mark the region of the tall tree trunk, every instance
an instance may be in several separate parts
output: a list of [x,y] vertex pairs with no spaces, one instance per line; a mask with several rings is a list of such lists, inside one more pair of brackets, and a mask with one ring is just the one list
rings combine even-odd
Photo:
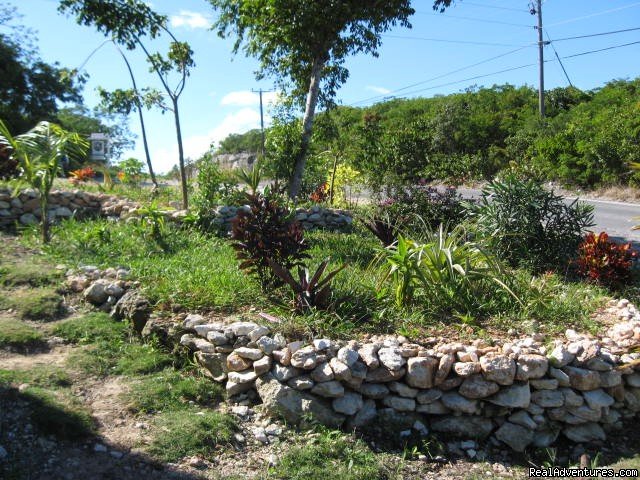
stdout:
[[298,196],[300,190],[311,138],[313,122],[319,93],[320,83],[322,76],[322,70],[325,64],[319,59],[314,59],[312,66],[309,88],[307,95],[304,115],[303,120],[303,129],[301,139],[300,149],[296,157],[293,173],[290,182],[289,195],[292,199]]
[[334,187],[337,168],[338,162],[338,155],[336,154],[335,153],[334,158],[333,166],[330,184],[329,197],[329,203],[332,207],[334,203]]
[[132,83],[133,88],[136,95],[136,106],[138,110],[139,117],[146,159],[147,166],[149,171],[150,177],[155,189],[158,189],[158,185],[152,165],[148,145],[146,132],[141,103],[138,97],[138,89],[132,69],[128,60],[122,51],[116,46],[116,47],[120,53],[128,69]]
[[185,168],[185,164],[183,147],[180,123],[178,107],[178,99],[172,96],[174,118],[175,120],[176,133],[178,146],[179,160],[179,166],[181,178],[182,198],[182,208],[187,211],[188,208],[188,197],[187,180]]

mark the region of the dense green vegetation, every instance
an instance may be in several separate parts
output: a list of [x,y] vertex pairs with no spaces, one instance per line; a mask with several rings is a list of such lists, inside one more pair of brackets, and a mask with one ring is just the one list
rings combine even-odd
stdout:
[[[309,190],[326,180],[335,159],[360,171],[371,186],[381,188],[380,179],[395,178],[403,182],[421,179],[460,182],[477,179],[489,179],[505,169],[514,169],[539,178],[585,187],[595,187],[611,184],[638,185],[640,177],[629,164],[640,159],[640,79],[613,81],[598,89],[584,92],[572,87],[554,89],[547,92],[547,118],[543,123],[538,119],[536,90],[527,86],[498,85],[487,88],[469,88],[463,92],[430,98],[396,99],[361,108],[342,106],[318,115],[313,141],[313,153],[305,175]],[[299,129],[287,127],[277,120],[268,132],[267,150],[268,160],[267,171],[286,179],[297,149],[291,140]],[[232,144],[241,145],[248,140],[234,134]]]

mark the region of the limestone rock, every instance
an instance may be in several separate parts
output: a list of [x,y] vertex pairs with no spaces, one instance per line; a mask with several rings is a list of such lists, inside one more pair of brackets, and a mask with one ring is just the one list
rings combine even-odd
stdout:
[[431,430],[435,432],[446,434],[457,438],[468,439],[480,439],[485,438],[490,434],[493,429],[493,424],[490,419],[483,417],[463,415],[461,416],[448,416],[435,419],[431,423]]
[[361,408],[354,417],[350,418],[347,423],[347,428],[350,429],[363,427],[371,423],[375,419],[377,414],[377,410],[375,401],[371,399],[368,399],[363,402],[363,404]]
[[564,405],[564,397],[563,393],[557,390],[540,390],[534,391],[531,395],[531,401],[544,408],[549,408],[560,407]]
[[346,417],[334,411],[325,401],[301,392],[282,384],[270,375],[266,374],[259,378],[256,382],[256,389],[263,403],[266,412],[271,416],[282,417],[288,422],[295,425],[302,423],[305,417],[309,414],[315,420],[324,425],[334,428],[340,427]]
[[362,395],[354,392],[345,392],[344,396],[339,398],[335,398],[332,403],[332,406],[335,411],[349,416],[356,414],[363,406],[363,400]]
[[399,347],[382,347],[378,352],[378,357],[381,363],[388,369],[392,371],[397,371],[401,369],[406,363],[406,359],[402,356]]
[[478,399],[487,397],[492,395],[499,391],[500,387],[496,383],[485,380],[481,375],[474,375],[465,379],[458,390],[462,396],[472,399]]
[[434,381],[434,386],[439,386],[448,376],[455,361],[455,355],[449,353],[444,355],[440,358]]
[[226,361],[227,370],[237,372],[243,371],[248,369],[252,367],[252,362],[249,360],[239,356],[237,353],[233,352],[234,353],[229,354]]
[[130,321],[135,331],[140,333],[150,318],[153,308],[149,300],[136,290],[130,290],[123,294],[113,308],[110,314],[112,318],[119,320],[126,319]]
[[477,401],[473,400],[470,400],[455,392],[445,392],[441,398],[442,403],[449,409],[458,412],[472,414],[476,412],[477,408]]
[[533,442],[534,435],[533,431],[520,425],[509,422],[505,422],[495,433],[496,438],[506,444],[512,449],[518,452],[524,452],[527,446]]
[[253,366],[255,374],[258,376],[262,375],[270,371],[272,363],[272,358],[268,356],[265,356],[260,359],[253,362]]
[[323,362],[322,364],[318,365],[315,369],[311,371],[310,376],[315,382],[327,382],[334,379],[334,373],[330,366],[327,362]]
[[443,393],[441,390],[433,388],[434,389],[424,390],[419,392],[416,398],[419,404],[428,404],[434,402],[442,397]]
[[243,358],[250,360],[258,360],[264,356],[262,350],[255,348],[241,347],[235,349],[234,352],[237,355]]
[[483,374],[486,380],[493,381],[501,385],[511,385],[514,380],[516,372],[516,364],[511,358],[505,355],[493,355],[489,354],[481,357],[480,362]]
[[395,410],[401,412],[405,412],[414,411],[416,407],[416,403],[414,399],[410,398],[401,397],[399,396],[391,395],[385,397],[382,401],[384,405],[394,409]]
[[533,354],[522,354],[518,356],[517,365],[516,379],[522,381],[541,378],[547,373],[548,366],[548,362],[547,358],[541,355]]
[[577,390],[586,391],[597,389],[600,385],[600,376],[597,372],[575,367],[571,367],[567,366],[562,369],[569,377],[571,386]]
[[479,362],[457,362],[453,364],[453,368],[457,375],[464,377],[469,377],[475,374],[480,372],[481,368]]
[[601,389],[597,389],[595,390],[587,391],[582,394],[588,406],[592,409],[599,409],[604,407],[608,407],[612,406],[615,402],[615,400]]
[[530,405],[531,397],[530,386],[526,383],[517,383],[505,388],[504,388],[493,396],[488,399],[489,402],[500,406],[512,408],[526,408]]
[[215,382],[223,382],[227,377],[227,364],[226,366],[227,355],[218,353],[205,353],[199,351],[195,353],[195,358],[199,365],[201,365],[205,371],[206,375],[211,377]]
[[324,397],[333,398],[342,397],[344,394],[344,388],[340,382],[334,381],[327,381],[329,382],[318,383],[311,389],[311,393]]
[[596,423],[586,423],[584,424],[565,427],[562,432],[567,438],[575,442],[581,443],[585,442],[602,441],[606,440],[606,435],[601,426]]
[[370,383],[383,383],[401,379],[405,375],[406,371],[404,368],[396,371],[392,371],[384,367],[380,367],[375,369],[367,371],[366,381]]
[[309,346],[298,349],[292,355],[291,361],[291,365],[297,368],[301,368],[305,370],[312,370],[316,367],[318,359],[318,355],[315,350],[313,346]]
[[384,384],[374,383],[363,383],[359,388],[359,392],[363,395],[372,399],[381,399],[389,394],[389,390]]
[[424,389],[433,387],[434,372],[438,364],[437,360],[431,357],[414,357],[408,359],[407,366],[407,372],[405,380],[409,386]]

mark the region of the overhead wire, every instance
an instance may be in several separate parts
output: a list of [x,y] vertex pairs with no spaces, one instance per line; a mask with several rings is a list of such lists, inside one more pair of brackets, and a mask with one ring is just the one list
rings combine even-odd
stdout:
[[555,26],[562,25],[585,19],[591,18],[602,15],[615,12],[634,7],[639,6],[640,2],[635,3],[631,4],[611,9],[583,16],[576,17],[558,22],[547,24],[546,27],[550,27]]
[[[412,87],[410,86],[395,90],[385,95],[385,98],[400,98],[430,90],[441,88],[478,79],[522,69],[538,65],[538,63],[536,62],[531,63],[505,69],[450,82],[406,92],[401,95],[388,95]],[[636,41],[623,44],[615,45],[609,47],[601,48],[564,56],[557,59],[545,60],[544,63],[554,62],[563,59],[568,59],[590,54],[611,50],[637,44],[640,44],[640,41]],[[370,99],[366,99],[351,104],[348,106],[353,106],[368,100]],[[412,85],[414,86],[422,83],[426,83],[432,80],[426,80]],[[373,97],[378,98],[383,96]]]
[[534,28],[533,25],[521,24],[509,22],[479,18],[447,14],[448,13],[441,13],[429,12],[417,11],[414,13],[421,15],[426,15],[442,17],[448,18],[461,19],[469,21],[484,23],[505,25],[506,26],[510,26],[528,28]]
[[619,30],[590,34],[569,37],[559,38],[552,41],[557,42],[563,41],[579,39],[588,38],[607,35],[622,33],[627,32],[640,30],[640,27],[635,27]]
[[420,82],[414,83],[386,93],[387,94],[373,96],[350,104],[350,106],[354,106],[358,104],[385,97],[395,93],[427,83],[472,68],[515,53],[529,47],[530,46],[523,46],[483,60],[439,75]]
[[530,45],[515,44],[501,43],[489,42],[471,41],[465,40],[443,39],[438,38],[420,37],[399,35],[387,34],[383,34],[382,37],[389,38],[409,40],[428,41],[440,43],[465,44],[483,46],[493,46],[516,47],[521,47],[528,46]]

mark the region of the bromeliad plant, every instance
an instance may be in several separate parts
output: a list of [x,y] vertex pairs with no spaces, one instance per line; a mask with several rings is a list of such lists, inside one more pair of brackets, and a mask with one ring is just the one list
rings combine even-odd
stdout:
[[602,232],[597,235],[592,233],[587,234],[578,249],[577,267],[579,274],[587,278],[593,282],[610,287],[618,287],[631,278],[633,262],[639,254],[633,249],[631,243],[622,244],[609,239],[608,233]]
[[279,279],[274,273],[269,264],[270,260],[288,269],[300,264],[303,259],[309,256],[304,252],[309,248],[304,239],[302,226],[294,219],[294,213],[283,207],[280,200],[267,191],[263,194],[258,194],[247,195],[249,210],[239,209],[236,217],[232,223],[232,232],[231,237],[234,242],[233,247],[240,262],[240,268],[257,276],[264,290],[277,284]]
[[466,231],[458,226],[449,233],[441,226],[437,232],[429,234],[425,242],[421,243],[400,236],[397,242],[382,251],[381,258],[384,263],[384,273],[381,284],[390,279],[393,287],[395,301],[398,307],[405,307],[414,302],[418,294],[443,311],[460,314],[481,313],[484,307],[483,303],[499,290],[508,294],[520,302],[507,283],[505,272],[495,257],[486,251],[478,244],[466,239]]
[[331,283],[335,276],[348,265],[345,264],[327,274],[324,278],[322,278],[329,263],[329,258],[320,263],[313,275],[310,275],[309,269],[305,266],[298,266],[298,280],[296,280],[290,271],[268,258],[269,265],[275,274],[286,284],[290,286],[294,294],[294,309],[299,312],[303,312],[313,309],[326,310],[338,302],[332,300],[332,294]]
[[18,162],[19,174],[16,191],[23,185],[28,185],[38,192],[41,216],[41,235],[43,243],[48,243],[50,239],[48,207],[49,203],[49,194],[54,182],[61,170],[61,161],[63,157],[83,159],[88,148],[88,142],[76,133],[68,132],[58,125],[43,121],[24,134],[13,136],[9,131],[7,126],[0,119],[0,148],[9,151],[9,159]]

